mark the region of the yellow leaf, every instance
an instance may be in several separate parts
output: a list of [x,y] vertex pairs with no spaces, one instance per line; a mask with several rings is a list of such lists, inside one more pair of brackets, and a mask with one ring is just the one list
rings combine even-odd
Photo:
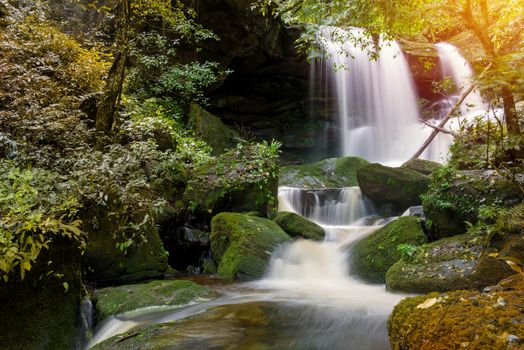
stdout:
[[430,299],[426,299],[423,303],[417,305],[416,308],[419,309],[427,309],[431,307],[432,306],[438,302],[437,298],[428,298]]
[[487,256],[494,257],[496,257],[500,254],[498,253],[491,253]]

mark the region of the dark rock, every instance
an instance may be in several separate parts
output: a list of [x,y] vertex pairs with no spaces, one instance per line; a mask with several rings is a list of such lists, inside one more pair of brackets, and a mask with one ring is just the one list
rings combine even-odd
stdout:
[[323,228],[315,223],[295,213],[289,212],[279,212],[274,220],[289,236],[294,237],[298,237],[306,239],[317,240],[323,240],[325,233]]
[[217,214],[212,220],[211,225],[212,230],[211,237],[211,245],[213,254],[218,264],[218,271],[219,275],[232,279],[248,280],[262,277],[266,269],[270,259],[271,253],[281,244],[291,241],[291,238],[273,221],[267,219],[236,213],[224,213]]
[[169,262],[171,267],[184,272],[189,266],[195,267],[199,272],[203,272],[204,263],[209,256],[210,244],[209,233],[194,228],[186,227],[179,227],[172,233],[167,232],[163,237],[164,246],[169,252]]
[[493,250],[485,249],[487,236],[474,233],[445,238],[420,247],[415,255],[409,259],[404,258],[396,263],[387,271],[386,278],[387,287],[392,290],[415,293],[422,293],[434,291],[446,291],[464,289],[480,289],[497,283],[504,278],[512,274],[511,270],[504,262],[489,255]]
[[391,208],[392,214],[400,214],[409,207],[421,204],[420,195],[424,194],[428,189],[430,182],[430,178],[410,169],[402,167],[396,168],[387,167],[376,163],[361,167],[357,172],[358,185],[361,189],[363,194],[379,206]]
[[424,233],[418,219],[414,217],[402,217],[389,223],[362,240],[357,242],[352,248],[351,253],[351,271],[367,281],[384,284],[387,270],[394,264],[405,254],[414,254],[417,247],[427,242],[427,238]]

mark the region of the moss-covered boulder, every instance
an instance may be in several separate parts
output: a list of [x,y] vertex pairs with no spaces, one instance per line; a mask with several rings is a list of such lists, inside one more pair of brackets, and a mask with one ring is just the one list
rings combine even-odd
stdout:
[[433,171],[442,167],[443,165],[437,162],[415,158],[417,159],[411,159],[402,164],[402,167],[410,169],[420,173],[424,175],[430,175]]
[[344,157],[342,158],[333,158],[327,159],[313,163],[300,165],[288,166],[281,169],[279,185],[282,186],[297,187],[309,189],[336,188],[357,186],[356,171],[370,162],[358,157]]
[[189,122],[195,134],[205,141],[212,149],[214,154],[219,154],[224,153],[225,150],[235,147],[237,142],[239,139],[237,132],[227,126],[217,117],[207,111],[196,103],[192,102],[189,109]]
[[506,288],[495,288],[495,291],[481,293],[477,291],[462,290],[442,294],[436,293],[404,299],[394,309],[388,321],[388,328],[391,345],[393,349],[432,349],[437,350],[460,349],[494,350],[509,349],[524,349],[524,316],[522,304],[524,297],[524,284],[521,280],[519,284]]
[[281,244],[292,240],[275,222],[263,218],[236,213],[221,213],[212,218],[211,224],[211,246],[213,254],[218,264],[218,273],[222,276],[233,279],[247,280],[261,277],[264,273],[270,259],[271,253]]
[[357,173],[358,184],[362,191],[362,193],[379,206],[388,214],[400,214],[409,207],[421,204],[420,195],[424,194],[428,189],[430,182],[430,177],[405,167],[392,168],[375,163],[360,168]]
[[424,212],[431,225],[432,235],[439,238],[466,233],[466,222],[475,223],[479,217],[479,209],[491,207],[507,207],[524,201],[524,196],[516,184],[492,171],[457,171],[449,167],[445,167],[433,172],[431,187],[423,197],[423,204]]
[[352,247],[351,256],[352,261],[351,265],[352,271],[365,280],[376,283],[385,283],[386,271],[401,258],[403,254],[408,255],[414,252],[418,246],[427,242],[427,238],[423,231],[418,218],[414,217],[401,217],[374,232],[369,236],[358,242]]
[[463,289],[478,289],[495,284],[512,273],[507,264],[489,255],[495,252],[495,248],[486,248],[487,242],[487,234],[471,233],[443,239],[421,246],[415,254],[410,258],[405,257],[396,263],[387,271],[386,278],[387,287],[391,290],[418,293],[424,293],[434,291],[447,291]]
[[295,213],[291,212],[279,212],[274,220],[289,236],[294,237],[299,237],[307,239],[316,240],[323,240],[325,233],[323,228],[317,224]]
[[183,200],[186,206],[190,208],[194,214],[210,218],[216,213],[225,211],[236,212],[256,211],[263,216],[267,216],[276,211],[278,186],[278,165],[273,154],[268,154],[268,144],[255,144],[253,145],[239,145],[237,149],[231,150],[217,157],[196,169],[189,180],[183,195]]
[[98,215],[98,227],[95,229],[89,225],[89,221],[84,221],[88,235],[87,250],[85,256],[85,262],[87,266],[87,279],[98,283],[107,284],[121,284],[154,278],[161,278],[168,267],[167,257],[156,226],[151,226],[145,233],[145,240],[139,244],[133,244],[125,250],[117,248],[115,239],[113,233],[118,230],[116,221],[106,214]]
[[56,239],[49,244],[50,249],[42,251],[37,261],[22,281],[18,276],[14,276],[7,282],[0,280],[0,348],[7,350],[41,349],[46,350],[68,350],[79,347],[80,334],[79,329],[79,306],[82,287],[81,267],[80,263],[81,253],[76,244],[66,239]]
[[208,288],[191,281],[185,280],[157,280],[146,283],[129,285],[99,289],[94,292],[93,300],[95,308],[95,317],[99,323],[109,316],[140,308],[151,306],[162,306],[181,305],[186,304],[200,298],[211,298],[216,295],[212,290]]

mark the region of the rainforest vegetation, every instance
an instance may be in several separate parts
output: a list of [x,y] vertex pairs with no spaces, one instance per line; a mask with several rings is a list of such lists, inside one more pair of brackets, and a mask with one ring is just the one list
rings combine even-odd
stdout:
[[[298,238],[322,239],[325,229],[295,213],[278,213],[278,185],[313,190],[359,186],[381,217],[399,216],[412,205],[422,205],[425,216],[393,221],[356,245],[352,269],[372,283],[386,283],[388,290],[412,293],[434,293],[402,301],[389,318],[389,336],[393,349],[518,349],[524,347],[524,163],[524,2],[520,0],[377,0],[251,0],[189,1],[181,0],[0,0],[0,311],[0,349],[80,349],[90,341],[92,322],[83,327],[82,300],[95,299],[95,323],[113,314],[147,306],[190,303],[200,297],[215,298],[216,292],[181,278],[182,273],[219,275],[229,281],[257,279],[264,275],[273,250]],[[327,55],[318,31],[328,26],[346,29],[331,39],[365,49],[371,61],[381,57],[380,40],[397,40],[410,61],[420,99],[420,119],[438,132],[453,136],[448,158],[438,163],[414,159],[399,168],[386,167],[340,153],[334,135],[329,109],[311,111],[308,95],[308,64]],[[439,116],[432,103],[443,98],[452,106],[453,82],[438,76],[438,55],[432,45],[443,40],[455,44],[477,73],[471,82],[486,103],[487,115],[470,119],[454,131],[431,121]],[[470,315],[471,329],[485,317],[493,322],[477,336],[455,329],[445,312]],[[467,272],[452,277],[448,263]],[[108,288],[142,282],[150,283],[119,290]],[[452,107],[449,118],[458,119],[462,111]],[[362,27],[367,40],[348,29]],[[128,297],[134,293],[148,295],[139,301]],[[176,285],[161,284],[163,279],[175,279]]]

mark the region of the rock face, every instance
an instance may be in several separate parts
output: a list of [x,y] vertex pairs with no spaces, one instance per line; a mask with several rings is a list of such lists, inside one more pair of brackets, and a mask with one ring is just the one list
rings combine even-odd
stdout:
[[178,271],[198,270],[203,273],[203,265],[210,256],[210,245],[209,232],[205,232],[191,227],[182,226],[177,228],[169,228],[163,232],[164,234],[162,238],[165,249],[169,251],[169,265]]
[[422,293],[434,291],[447,291],[463,289],[479,289],[496,283],[513,273],[506,263],[489,255],[494,249],[485,249],[486,243],[486,235],[473,233],[461,235],[443,239],[420,247],[417,252],[409,259],[404,258],[396,263],[386,272],[386,285],[390,290],[417,293]]
[[[431,229],[435,237],[447,237],[467,232],[465,222],[475,223],[478,219],[480,207],[501,206],[509,206],[521,202],[524,198],[517,185],[513,182],[491,171],[453,171],[448,168],[443,168],[435,173],[433,183],[423,199],[424,212],[428,220],[432,222]],[[524,183],[521,175],[515,180]]]
[[430,178],[415,171],[404,167],[394,168],[384,166],[380,164],[374,163],[360,168],[357,172],[358,183],[363,193],[387,214],[400,214],[409,207],[417,205],[421,203],[420,195],[424,194],[428,189],[430,182]]
[[95,308],[95,316],[98,323],[110,316],[132,310],[145,307],[152,306],[181,305],[186,304],[198,298],[207,298],[214,297],[215,293],[208,288],[202,286],[191,281],[183,280],[158,280],[147,283],[128,285],[99,289],[95,291],[93,300]]
[[401,259],[402,255],[412,253],[418,246],[427,242],[427,238],[424,233],[420,225],[418,217],[401,217],[374,232],[369,236],[358,242],[352,247],[351,254],[351,268],[358,276],[368,281],[376,283],[385,283],[386,273],[391,266]]
[[122,284],[149,278],[161,278],[168,267],[167,260],[161,239],[156,227],[150,227],[146,234],[146,241],[138,245],[132,245],[125,252],[117,248],[115,244],[115,240],[112,234],[117,231],[116,224],[109,216],[99,216],[99,228],[95,230],[89,226],[87,250],[85,256],[85,262],[88,267],[87,271],[87,279],[93,281],[100,283]]
[[282,186],[297,187],[309,189],[337,188],[346,187],[357,186],[357,170],[370,163],[360,157],[345,157],[341,158],[332,158],[308,164],[293,166],[288,166],[281,169],[279,185]]
[[465,348],[472,349],[522,349],[524,342],[524,315],[522,311],[522,300],[524,300],[524,284],[521,279],[520,283],[506,288],[499,288],[495,291],[482,293],[477,291],[457,291],[443,294],[433,293],[427,295],[404,299],[396,306],[388,320],[388,327],[391,345],[393,349],[430,349],[441,350]]
[[211,235],[211,246],[213,254],[218,264],[218,273],[222,276],[233,279],[247,280],[261,277],[264,273],[268,264],[271,254],[280,244],[291,241],[291,239],[275,222],[262,218],[236,213],[224,213],[217,214],[212,220],[211,225],[212,232]]
[[195,134],[207,143],[212,149],[214,154],[221,154],[227,149],[235,147],[239,137],[235,131],[224,124],[219,118],[208,112],[203,108],[194,102],[190,104],[189,115],[189,123],[192,127]]
[[[16,350],[21,349],[67,350],[79,347],[79,300],[82,289],[81,269],[80,262],[81,258],[80,251],[66,239],[56,240],[50,244],[50,250],[42,252],[37,263],[21,282],[15,275],[9,282],[0,281],[0,303],[1,307],[0,328],[0,343],[2,349]],[[56,273],[46,274],[53,269]],[[60,278],[58,273],[64,274]]]
[[315,223],[295,213],[289,212],[279,212],[274,220],[289,236],[296,238],[301,238],[315,240],[323,240],[325,233],[323,228]]

